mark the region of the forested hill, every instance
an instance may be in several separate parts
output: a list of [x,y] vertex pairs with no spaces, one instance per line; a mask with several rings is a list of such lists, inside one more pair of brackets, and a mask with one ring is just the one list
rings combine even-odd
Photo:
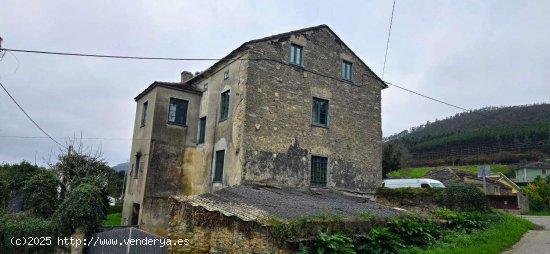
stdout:
[[[431,160],[448,157],[463,158],[468,156],[493,154],[505,152],[524,155],[535,151],[550,154],[550,104],[529,105],[506,107],[488,107],[468,112],[460,113],[442,120],[438,120],[424,124],[385,138],[385,142],[397,142],[405,146],[415,160]],[[542,158],[538,155],[522,158],[529,160]],[[516,158],[510,160],[520,160]]]
[[386,140],[392,140],[404,138],[413,138],[418,139],[427,136],[437,136],[445,134],[468,131],[473,130],[490,127],[500,127],[504,125],[508,126],[532,124],[537,123],[550,123],[550,104],[536,104],[534,105],[526,105],[506,107],[488,107],[475,110],[468,112],[459,113],[445,119],[427,123],[423,125],[417,126],[403,132],[386,137]]

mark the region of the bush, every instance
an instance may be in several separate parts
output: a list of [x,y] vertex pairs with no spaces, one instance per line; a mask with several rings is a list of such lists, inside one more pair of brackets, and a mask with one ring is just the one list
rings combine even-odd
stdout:
[[331,234],[324,232],[320,232],[315,239],[311,248],[301,244],[299,250],[296,254],[306,254],[313,250],[313,253],[331,253],[352,254],[356,253],[354,249],[353,240],[339,232]]
[[91,233],[96,231],[99,227],[107,211],[101,194],[101,190],[96,186],[86,183],[79,184],[79,186],[72,190],[64,201],[55,212],[54,216],[55,223],[59,224],[60,233],[66,235],[70,235],[78,228],[82,227],[85,233]]
[[487,228],[491,223],[499,222],[503,220],[502,214],[498,213],[494,213],[486,214],[478,212],[463,212],[459,213],[453,212],[447,209],[439,209],[434,212],[437,218],[445,219],[447,228],[452,229],[450,230],[465,232],[469,233],[475,230]]
[[[47,253],[52,251],[57,242],[57,227],[52,221],[41,218],[36,218],[18,215],[5,215],[0,218],[0,249],[7,252],[24,253],[36,252],[39,253]],[[38,242],[44,245],[33,245],[27,244],[19,246],[16,246],[11,243],[11,238],[17,238],[21,239],[24,237],[51,237],[51,242],[50,244],[43,238]]]
[[60,184],[55,174],[51,171],[45,170],[41,170],[24,183],[22,191],[24,198],[24,208],[29,210],[39,216],[47,218],[54,212],[59,204],[58,193],[58,188]]
[[488,210],[489,205],[485,195],[479,188],[472,186],[450,186],[445,189],[443,194],[440,198],[440,202],[446,207],[452,210],[459,211],[475,211],[484,212]]
[[358,253],[381,254],[390,254],[399,253],[399,250],[404,247],[403,243],[399,235],[392,232],[386,227],[377,227],[370,230],[368,234],[361,238],[359,241]]
[[394,220],[388,224],[390,231],[400,236],[400,237],[405,245],[422,246],[426,246],[430,245],[436,241],[441,235],[440,230],[436,224],[430,221],[419,221],[411,219],[407,219],[405,220]]

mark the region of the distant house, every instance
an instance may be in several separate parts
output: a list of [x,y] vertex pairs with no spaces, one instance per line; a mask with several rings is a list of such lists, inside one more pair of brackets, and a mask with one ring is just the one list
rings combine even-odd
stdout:
[[[528,198],[526,194],[522,192],[520,187],[504,175],[500,173],[495,173],[486,178],[486,195],[490,203],[491,207],[502,210],[523,214],[528,212],[529,207]],[[445,169],[439,169],[428,172],[424,177],[438,180],[442,182],[447,186],[461,186],[466,185],[479,187],[483,191],[483,180],[474,173],[466,170],[447,168]]]
[[515,170],[516,178],[516,182],[519,183],[533,182],[536,177],[539,176],[544,178],[548,176],[549,176],[550,170],[550,163],[538,162],[533,162],[535,163],[530,163],[520,167],[519,168]]

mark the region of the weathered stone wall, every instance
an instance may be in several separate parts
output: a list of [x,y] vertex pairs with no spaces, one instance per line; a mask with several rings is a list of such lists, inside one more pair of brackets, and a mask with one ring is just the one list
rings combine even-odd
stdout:
[[[126,187],[122,215],[122,225],[130,225],[132,220],[132,207],[134,203],[141,204],[143,203],[143,197],[145,189],[145,177],[148,171],[149,166],[150,148],[150,143],[153,126],[153,117],[151,116],[155,109],[155,104],[157,96],[157,89],[154,89],[141,98],[136,103],[136,110],[132,146],[129,158],[129,163],[128,176],[126,180]],[[136,154],[141,152],[141,162],[140,171],[137,179],[134,178],[136,161]],[[141,118],[144,102],[148,102],[148,115],[144,126],[141,126]]]
[[[273,61],[250,61],[248,69],[246,112],[244,135],[244,161],[243,179],[248,182],[259,182],[278,185],[287,185],[306,188],[310,186],[310,161],[311,155],[328,157],[328,187],[361,191],[372,191],[381,185],[381,126],[380,101],[381,83],[376,80],[373,73],[365,66],[327,30],[322,28],[272,40],[253,43],[250,47],[250,58],[267,58],[289,63],[290,42],[303,45],[303,68],[321,73],[323,76]],[[312,96],[329,100],[329,113],[328,128],[318,127],[311,124]],[[353,81],[349,82],[341,79],[342,60],[351,61],[353,65]]]
[[283,242],[278,241],[273,238],[268,228],[254,222],[245,222],[233,217],[227,217],[218,212],[211,212],[199,207],[194,207],[181,203],[174,203],[168,230],[168,238],[175,242],[181,239],[189,239],[189,245],[173,245],[168,247],[169,253],[277,253],[281,254],[286,253],[294,253],[290,246],[286,246]]

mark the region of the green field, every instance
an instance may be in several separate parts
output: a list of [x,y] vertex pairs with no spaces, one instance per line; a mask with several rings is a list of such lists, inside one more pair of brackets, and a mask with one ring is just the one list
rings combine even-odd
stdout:
[[121,213],[110,213],[112,214],[107,214],[106,219],[103,221],[102,226],[106,227],[113,226],[120,226],[121,222]]
[[[467,166],[446,166],[430,167],[408,168],[402,169],[395,171],[390,172],[387,176],[398,177],[404,177],[417,178],[422,177],[430,171],[434,169],[448,168],[448,167],[461,169],[466,170],[473,172],[477,172],[477,165],[469,165]],[[505,174],[510,171],[509,165],[494,164],[490,164],[491,172],[500,172]]]

